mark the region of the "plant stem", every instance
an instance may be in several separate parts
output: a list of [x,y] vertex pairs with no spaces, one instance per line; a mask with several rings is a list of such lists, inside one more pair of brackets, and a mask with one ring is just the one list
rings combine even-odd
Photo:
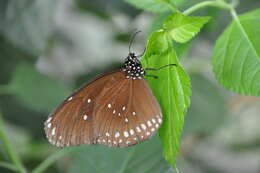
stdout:
[[166,3],[173,12],[179,11],[178,10],[175,5],[176,4],[174,4],[171,2],[166,2]]
[[15,165],[5,162],[0,162],[0,167],[1,167],[14,171],[18,171]]
[[231,10],[231,8],[232,8],[230,4],[226,3],[225,1],[219,0],[215,0],[213,1],[204,1],[197,4],[189,8],[183,12],[183,14],[188,15],[199,9],[204,8],[209,6],[221,8],[222,9]]
[[240,28],[241,24],[237,14],[234,8],[233,7],[230,11],[231,15],[236,22],[237,22]]
[[53,163],[60,158],[72,152],[77,150],[77,148],[65,148],[67,149],[63,149],[58,151],[51,155],[39,165],[31,172],[34,173],[40,173],[45,172],[46,169]]
[[19,158],[17,154],[10,143],[7,136],[6,135],[5,130],[4,132],[4,127],[3,127],[4,125],[1,113],[0,114],[0,140],[2,141],[3,147],[7,154],[10,159],[16,167],[17,171],[17,172],[21,173],[25,173],[27,172]]

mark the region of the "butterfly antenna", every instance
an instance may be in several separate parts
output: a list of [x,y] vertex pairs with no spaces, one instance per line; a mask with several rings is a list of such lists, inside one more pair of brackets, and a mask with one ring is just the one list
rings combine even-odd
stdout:
[[130,41],[129,48],[129,54],[131,51],[131,47],[134,40],[137,34],[141,32],[140,30],[136,31],[135,31],[132,36]]
[[137,56],[138,58],[142,57],[145,53],[146,49],[146,47],[145,47],[142,53],[143,54],[141,54]]

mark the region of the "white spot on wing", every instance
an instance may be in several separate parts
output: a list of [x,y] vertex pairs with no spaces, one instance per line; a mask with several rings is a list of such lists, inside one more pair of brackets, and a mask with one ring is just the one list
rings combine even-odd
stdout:
[[160,118],[158,118],[158,122],[161,123],[162,123],[162,119]]
[[108,104],[108,108],[111,108],[113,106],[110,104]]
[[155,125],[156,121],[155,118],[154,120],[153,118],[152,121]]
[[83,119],[86,120],[87,120],[88,116],[86,115],[84,115]]
[[152,128],[151,130],[152,132],[155,131],[155,128]]
[[51,127],[51,123],[48,123],[47,126],[49,129]]
[[49,117],[46,122],[49,123],[52,119],[52,117]]
[[90,103],[91,101],[90,97],[87,101],[87,103]]
[[147,132],[146,135],[149,136],[150,134],[150,132]]
[[113,110],[113,114],[117,113],[116,112],[116,110]]
[[132,129],[130,129],[130,134],[133,135],[134,134],[134,130]]
[[141,127],[145,130],[146,129],[146,125],[145,124],[141,124]]
[[120,135],[120,133],[118,132],[115,133],[115,138],[118,138]]
[[133,115],[136,115],[136,112],[132,112]]
[[125,118],[125,122],[128,122],[128,118]]
[[126,108],[124,105],[122,108],[123,112]]
[[126,130],[124,133],[125,138],[126,137],[130,136],[129,135],[129,134]]
[[106,131],[106,136],[110,136],[111,135],[107,132]]
[[70,101],[74,98],[72,97],[71,97],[67,100]]
[[141,130],[139,126],[136,127],[137,132],[141,132]]
[[159,126],[159,124],[157,123],[155,125],[157,129]]
[[147,123],[148,127],[151,127],[152,125],[150,121],[148,119]]
[[55,126],[52,130],[51,134],[53,135],[51,136],[54,136],[56,131],[56,127]]

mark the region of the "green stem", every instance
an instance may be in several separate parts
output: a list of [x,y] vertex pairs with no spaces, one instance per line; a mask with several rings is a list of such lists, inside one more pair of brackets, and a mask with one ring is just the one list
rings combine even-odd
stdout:
[[171,2],[165,2],[173,12],[177,12],[178,10],[175,5],[176,4],[174,4]]
[[0,85],[0,95],[6,94],[10,94],[11,92],[7,85]]
[[219,0],[216,0],[212,1],[204,1],[197,4],[189,8],[183,12],[183,14],[188,15],[199,9],[211,6],[212,7],[216,7],[227,10],[231,10],[232,8],[231,4],[226,3],[225,1]]
[[11,170],[15,172],[16,171],[18,171],[15,165],[5,162],[0,162],[0,167],[1,167]]
[[[237,14],[234,8],[232,8],[230,12],[232,17],[233,17],[233,18],[237,23],[239,26],[240,27],[242,27],[243,28],[241,24]],[[242,28],[242,30],[243,30],[243,29]]]
[[5,130],[4,132],[4,127],[3,127],[4,125],[1,113],[0,114],[0,139],[3,145],[3,149],[5,150],[8,156],[15,166],[16,166],[17,172],[21,173],[25,173],[27,172],[19,158],[17,154],[10,143],[7,136],[6,135]]
[[39,165],[31,172],[34,173],[39,173],[46,172],[45,170],[52,164],[57,160],[66,155],[67,155],[72,152],[77,150],[77,148],[65,148],[67,149],[60,150],[51,155]]

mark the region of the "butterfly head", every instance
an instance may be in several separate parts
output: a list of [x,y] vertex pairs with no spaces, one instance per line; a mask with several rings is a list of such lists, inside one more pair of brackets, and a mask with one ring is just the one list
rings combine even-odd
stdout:
[[144,75],[144,69],[142,67],[141,63],[138,58],[139,57],[135,55],[135,54],[130,52],[126,58],[123,66],[123,71],[126,71],[127,75],[126,77],[132,79],[142,79]]

